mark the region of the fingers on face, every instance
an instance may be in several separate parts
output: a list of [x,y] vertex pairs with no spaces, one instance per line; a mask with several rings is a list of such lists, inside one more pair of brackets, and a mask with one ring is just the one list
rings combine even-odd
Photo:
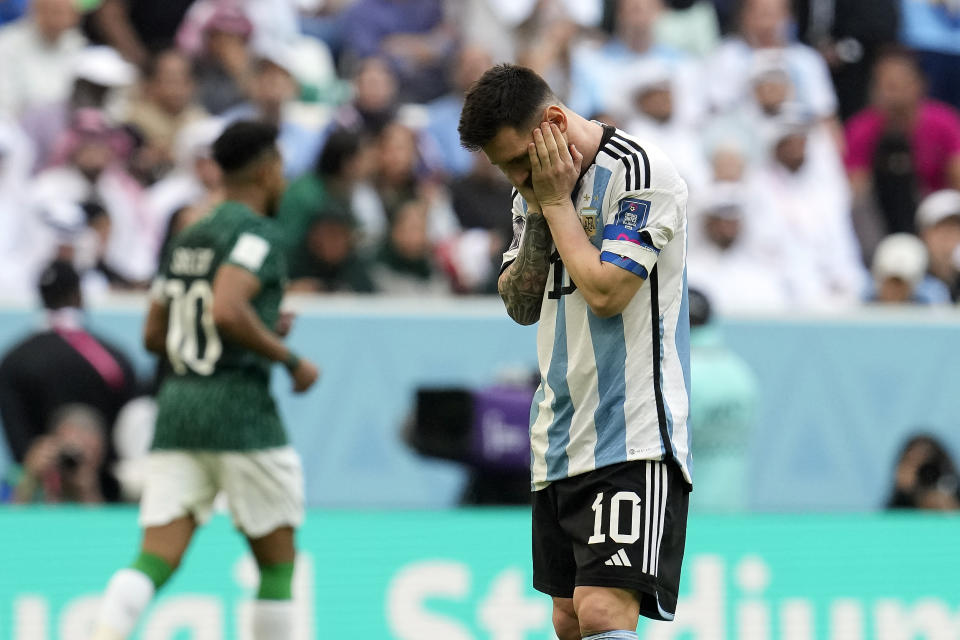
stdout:
[[[559,146],[565,146],[562,144],[558,144],[558,140],[555,134],[556,125],[549,122],[543,122],[540,127],[546,150],[551,164],[556,165],[560,163],[561,157]],[[556,134],[558,134],[559,130],[556,130]]]
[[531,169],[532,172],[536,172],[541,170],[541,166],[539,154],[537,145],[532,142],[528,144],[528,154],[530,159]]

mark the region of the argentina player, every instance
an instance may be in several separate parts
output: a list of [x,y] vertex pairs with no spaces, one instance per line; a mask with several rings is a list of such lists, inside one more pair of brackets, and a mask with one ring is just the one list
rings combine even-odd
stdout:
[[537,343],[541,380],[531,410],[534,587],[553,597],[555,629],[560,640],[636,639],[638,615],[671,621],[675,611],[685,537],[691,462],[687,418],[689,406],[689,325],[686,292],[686,185],[662,151],[619,130],[586,119],[566,108],[537,73],[515,65],[499,65],[488,70],[467,93],[458,131],[464,148],[483,151],[515,186],[512,215],[516,234],[504,260],[498,287],[510,316],[521,325],[539,322]]

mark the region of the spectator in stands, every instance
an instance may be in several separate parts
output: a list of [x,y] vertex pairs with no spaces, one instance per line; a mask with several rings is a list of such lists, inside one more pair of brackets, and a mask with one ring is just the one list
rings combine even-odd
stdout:
[[691,429],[702,487],[698,496],[691,495],[691,509],[704,512],[734,512],[747,510],[748,502],[747,474],[750,444],[756,424],[759,405],[759,381],[747,363],[725,344],[721,332],[713,322],[709,299],[692,287],[689,292],[691,364]]
[[482,229],[499,233],[503,242],[509,241],[513,236],[512,222],[509,215],[504,215],[501,204],[509,201],[512,189],[510,184],[499,170],[489,162],[481,152],[475,152],[470,155],[472,163],[469,173],[456,178],[450,183],[451,203],[460,226],[464,229]]
[[0,113],[17,117],[34,107],[66,99],[70,90],[72,60],[87,42],[77,27],[79,15],[75,0],[32,0],[28,15],[0,28],[0,100]]
[[231,108],[244,103],[253,71],[253,60],[248,46],[253,32],[253,25],[241,8],[233,4],[222,4],[209,16],[202,29],[203,46],[195,61],[195,68],[198,90],[198,100],[208,112],[218,116]]
[[345,53],[349,58],[360,59],[372,56],[385,56],[399,80],[399,93],[405,101],[426,102],[442,95],[447,91],[447,75],[444,70],[455,48],[455,30],[444,20],[443,0],[358,0],[345,10],[342,23]]
[[328,199],[313,216],[301,246],[290,266],[291,290],[302,292],[327,293],[371,293],[376,290],[370,275],[368,262],[358,253],[354,232],[356,223],[349,210],[341,203]]
[[173,145],[175,165],[172,171],[148,190],[145,204],[150,226],[151,248],[158,259],[164,255],[163,249],[175,233],[204,215],[223,199],[222,171],[212,157],[212,145],[223,129],[223,123],[221,119],[209,118],[188,124],[181,129]]
[[147,66],[151,54],[171,48],[178,29],[188,10],[195,0],[164,0],[160,2],[153,0],[102,0],[96,11],[91,14],[88,26],[94,41],[112,46],[130,62],[139,66]]
[[419,141],[415,131],[396,120],[383,129],[376,143],[379,162],[373,181],[389,220],[400,206],[411,199],[424,199],[429,205],[428,233],[433,242],[439,242],[448,238],[458,231],[459,227],[448,197],[442,184],[438,183],[424,162],[419,150]]
[[657,41],[699,57],[709,55],[718,45],[720,37],[720,27],[715,3],[710,0],[664,0],[665,9],[655,25]]
[[40,204],[55,201],[81,202],[92,201],[100,203],[107,211],[112,229],[106,255],[106,264],[120,277],[132,283],[146,282],[153,274],[156,265],[150,241],[151,226],[144,207],[143,190],[124,168],[123,162],[129,152],[130,142],[125,133],[108,125],[102,113],[92,110],[81,110],[75,116],[75,122],[59,145],[57,165],[40,173],[30,186],[36,202]]
[[93,109],[106,112],[111,106],[119,91],[135,82],[137,72],[135,68],[123,60],[116,51],[108,47],[87,47],[75,55],[69,66],[72,70],[73,84],[67,99],[38,106],[22,116],[21,122],[24,129],[34,143],[36,150],[36,169],[45,169],[52,163],[57,144],[71,125],[78,110]]
[[7,301],[26,301],[32,298],[34,291],[26,274],[25,266],[17,255],[26,233],[23,211],[28,199],[27,185],[33,164],[33,147],[29,139],[15,122],[0,116],[0,299]]
[[744,0],[740,6],[738,34],[726,38],[710,58],[707,71],[711,103],[715,109],[722,111],[734,108],[749,96],[750,74],[755,53],[771,49],[780,52],[797,88],[797,97],[817,119],[827,121],[832,128],[838,128],[836,117],[837,101],[826,64],[820,55],[808,46],[790,40],[789,27],[791,16],[789,0]]
[[916,225],[920,236],[926,246],[929,257],[929,273],[949,289],[951,298],[956,302],[960,296],[960,192],[953,190],[942,190],[931,194],[922,201],[916,212]]
[[285,175],[289,180],[298,177],[310,169],[314,163],[321,146],[322,139],[319,131],[300,124],[291,116],[290,105],[299,95],[299,87],[295,77],[291,50],[274,46],[259,53],[253,63],[253,71],[249,84],[249,101],[224,112],[223,117],[228,122],[238,120],[258,120],[277,126],[279,133],[278,144],[283,155]]
[[699,70],[693,61],[683,53],[657,43],[655,39],[655,25],[662,8],[662,0],[617,0],[613,34],[608,42],[598,48],[586,42],[575,46],[571,54],[571,90],[568,102],[572,110],[591,115],[609,111],[626,102],[623,80],[641,71],[654,60],[668,67],[673,84],[673,93],[676,97],[677,120],[688,125],[698,124],[704,116],[706,104]]
[[920,65],[930,83],[929,90],[932,97],[950,104],[956,109],[960,109],[960,5],[950,1],[923,1],[912,0],[901,2],[903,27],[902,32],[902,41],[912,49],[918,52]]
[[774,242],[765,251],[778,257],[779,269],[789,278],[793,303],[801,307],[819,307],[851,304],[861,299],[866,277],[851,219],[849,188],[841,172],[829,158],[816,154],[808,143],[813,128],[818,123],[800,106],[782,109],[781,115],[770,123],[766,136],[769,146],[768,158],[754,169],[749,180],[749,195],[753,210],[752,219],[765,228],[762,234],[765,240]]
[[699,134],[679,120],[676,115],[677,109],[673,83],[668,66],[658,61],[652,61],[623,80],[623,103],[616,112],[618,122],[624,123],[624,129],[643,139],[648,139],[664,149],[669,149],[670,158],[685,181],[691,194],[696,194],[710,180],[709,169]]
[[104,492],[101,487],[101,476],[106,473],[105,458],[107,446],[103,421],[98,412],[81,404],[67,406],[57,412],[52,421],[49,435],[42,435],[35,440],[26,454],[18,478],[14,481],[13,500],[17,503],[79,503],[94,504],[104,502]]
[[173,144],[183,127],[208,117],[205,110],[194,103],[195,84],[190,59],[176,49],[169,49],[152,56],[144,69],[144,77],[139,96],[132,103],[126,116],[126,121],[137,128],[144,138],[145,144],[153,153],[164,173],[174,165]]
[[[688,259],[688,276],[690,285],[702,291],[721,313],[781,310],[789,305],[789,279],[776,262],[779,258],[777,244],[761,242],[757,236],[757,223],[747,216],[747,204],[742,184],[729,182],[709,185],[695,202],[701,203],[698,211],[694,209],[689,221],[690,229]],[[767,254],[763,253],[764,248],[772,245]]]
[[[133,369],[128,359],[120,350],[84,329],[82,321],[82,301],[79,276],[68,262],[54,262],[43,272],[38,288],[46,311],[44,327],[15,346],[0,359],[0,416],[9,449],[15,461],[23,465],[41,437],[53,431],[55,412],[71,404],[80,403],[98,411],[105,422],[107,435],[121,407],[134,395],[137,384]],[[106,478],[102,475],[103,488],[108,498],[115,497],[115,482],[111,490]]]
[[478,46],[463,47],[458,53],[452,76],[452,91],[427,105],[428,124],[426,130],[427,134],[439,148],[444,170],[449,176],[463,175],[471,170],[473,163],[473,154],[461,147],[457,128],[465,92],[493,63],[488,51]]
[[428,204],[422,200],[411,200],[399,207],[391,220],[389,235],[375,255],[370,272],[378,292],[391,295],[417,296],[439,296],[450,293],[450,285],[444,276],[437,268],[433,259],[433,249],[427,234]]
[[910,438],[904,446],[897,460],[894,479],[894,486],[886,506],[892,509],[900,508],[945,511],[954,511],[960,509],[960,475],[952,458],[940,440],[932,435],[920,434]]
[[872,288],[866,295],[866,301],[887,304],[946,304],[950,302],[950,293],[946,285],[927,273],[928,261],[927,249],[922,241],[912,234],[902,233],[895,233],[884,238],[877,247],[871,267],[873,278]]
[[[844,121],[867,105],[869,97],[869,83],[870,71],[883,48],[898,40],[901,0],[847,0],[827,4],[819,0],[794,0],[797,19],[797,32],[802,41],[817,49],[826,61],[831,73],[839,104],[839,116]],[[929,4],[924,1],[909,4]]]
[[294,251],[303,243],[316,211],[330,201],[334,201],[343,209],[349,211],[357,225],[358,241],[361,246],[377,245],[386,232],[386,218],[378,197],[368,182],[376,162],[370,138],[362,132],[348,129],[337,129],[330,134],[317,160],[314,170],[299,177],[290,184],[280,203],[277,219],[287,241],[288,251]]
[[348,103],[340,107],[334,115],[334,128],[361,129],[372,135],[378,135],[384,127],[395,119],[398,107],[398,80],[385,59],[381,57],[369,57],[355,62],[352,72],[353,99]]
[[850,119],[846,127],[847,150],[846,164],[857,207],[868,209],[875,200],[877,223],[887,232],[915,232],[913,214],[920,198],[934,191],[946,188],[960,189],[960,114],[950,107],[926,97],[924,81],[913,55],[904,50],[892,49],[880,56],[874,68],[872,90],[872,105]]
[[[297,17],[300,0],[271,0],[267,2],[260,0],[196,0],[184,17],[176,36],[177,47],[192,56],[199,55],[203,48],[203,31],[210,18],[226,5],[232,5],[240,10],[250,22],[252,29],[249,45],[253,51],[265,50],[275,46],[286,46],[296,48],[300,43],[301,36]],[[311,63],[320,64],[319,60],[313,59]]]

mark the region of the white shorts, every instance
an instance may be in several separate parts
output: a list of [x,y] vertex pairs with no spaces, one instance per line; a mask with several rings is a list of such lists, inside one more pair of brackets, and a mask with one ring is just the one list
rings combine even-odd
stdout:
[[217,452],[174,450],[153,451],[149,454],[145,486],[140,506],[139,525],[144,528],[165,525],[180,517],[192,515],[198,524],[203,524],[210,518],[216,496],[223,491],[235,526],[249,538],[259,538],[283,526],[299,527],[304,517],[304,481],[299,457],[291,446],[244,452]]

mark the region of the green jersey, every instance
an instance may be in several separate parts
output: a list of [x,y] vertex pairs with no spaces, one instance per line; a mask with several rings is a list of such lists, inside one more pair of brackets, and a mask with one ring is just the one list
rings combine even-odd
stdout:
[[151,293],[152,298],[165,304],[168,310],[166,353],[171,369],[158,394],[158,412],[153,449],[246,450],[285,446],[287,439],[273,400],[269,392],[271,361],[219,335],[213,320],[213,282],[220,265],[236,265],[249,271],[260,280],[260,291],[250,302],[261,321],[268,327],[275,326],[286,280],[286,263],[274,221],[258,215],[238,202],[225,202],[205,218],[178,235],[163,260]]

